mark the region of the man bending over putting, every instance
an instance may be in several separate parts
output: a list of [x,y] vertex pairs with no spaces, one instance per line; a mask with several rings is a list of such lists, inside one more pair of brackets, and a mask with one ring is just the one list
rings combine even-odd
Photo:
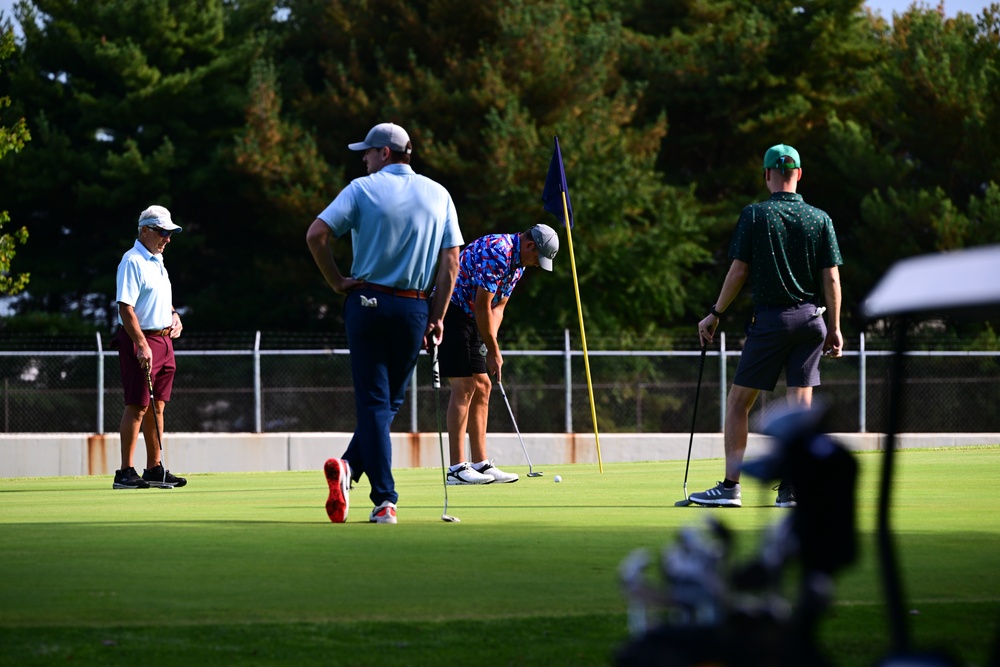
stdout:
[[[441,373],[448,378],[452,389],[447,412],[451,465],[447,473],[447,484],[455,485],[517,482],[519,476],[496,468],[486,455],[486,435],[492,374],[500,382],[503,362],[497,336],[507,303],[526,266],[538,266],[547,271],[552,271],[552,261],[559,249],[558,235],[550,226],[539,224],[520,234],[498,234],[481,237],[467,246],[460,255],[458,279],[445,318],[446,334],[440,348]],[[464,457],[466,431],[469,435],[473,464]]]

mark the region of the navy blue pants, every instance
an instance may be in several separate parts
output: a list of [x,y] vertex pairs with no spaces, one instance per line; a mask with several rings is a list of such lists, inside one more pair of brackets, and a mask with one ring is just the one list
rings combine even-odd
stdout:
[[355,480],[366,474],[371,485],[370,499],[377,506],[387,500],[396,504],[397,499],[392,472],[390,426],[404,399],[406,389],[421,348],[429,314],[427,301],[401,297],[373,290],[357,289],[346,296],[344,310],[354,387],[357,424],[351,441],[343,456],[349,463]]

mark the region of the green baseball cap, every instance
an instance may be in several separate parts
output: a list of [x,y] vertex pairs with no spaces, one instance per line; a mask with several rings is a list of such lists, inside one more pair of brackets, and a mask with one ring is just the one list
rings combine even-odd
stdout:
[[[784,144],[778,144],[768,149],[765,154],[763,161],[763,169],[781,169],[781,170],[801,168],[801,163],[798,151],[792,147]],[[790,161],[785,159],[790,157]]]

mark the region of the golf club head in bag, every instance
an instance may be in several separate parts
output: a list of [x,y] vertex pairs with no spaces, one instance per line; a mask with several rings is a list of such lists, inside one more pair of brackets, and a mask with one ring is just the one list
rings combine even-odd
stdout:
[[795,486],[797,505],[794,509],[793,531],[800,544],[801,560],[806,568],[830,574],[852,563],[857,555],[855,516],[855,490],[858,466],[852,455],[846,448],[825,432],[828,410],[823,401],[815,400],[811,409],[787,409],[771,418],[762,431],[773,439],[773,448],[767,456],[744,463],[743,470],[747,475],[766,481],[780,479]]
[[436,418],[439,440],[439,446],[441,461],[442,477],[444,492],[444,507],[441,519],[446,522],[453,523],[460,522],[460,518],[447,514],[448,502],[447,477],[444,453],[442,427],[441,421],[440,390],[440,373],[438,357],[439,345],[435,342],[431,345],[432,365],[432,384],[435,394],[435,406]]
[[[615,651],[614,664],[620,667],[693,667],[697,665],[717,665],[721,667],[832,667],[833,663],[823,654],[822,648],[815,640],[820,608],[814,602],[828,602],[833,588],[827,577],[810,577],[800,577],[800,551],[791,530],[794,517],[784,512],[780,521],[765,531],[759,552],[746,559],[739,557],[735,534],[712,516],[700,527],[682,527],[673,543],[661,553],[658,581],[642,573],[652,560],[632,554],[618,569],[628,603],[631,637]],[[797,595],[787,595],[789,577],[797,577],[802,591]]]

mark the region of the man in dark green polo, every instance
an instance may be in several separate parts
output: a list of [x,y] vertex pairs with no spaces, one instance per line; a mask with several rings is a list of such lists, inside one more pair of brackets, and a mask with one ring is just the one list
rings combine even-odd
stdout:
[[[773,392],[782,369],[785,374],[789,406],[805,410],[811,406],[813,387],[820,384],[819,362],[822,355],[840,358],[844,339],[840,330],[841,291],[838,266],[843,263],[832,221],[824,211],[806,204],[796,190],[802,175],[800,155],[793,147],[781,143],[765,151],[762,173],[772,196],[765,201],[749,205],[742,210],[728,253],[732,262],[718,298],[698,327],[702,345],[711,344],[721,317],[747,280],[751,280],[754,308],[753,318],[728,398],[724,437],[726,462],[725,480],[704,492],[691,494],[688,500],[702,505],[741,507],[739,478],[748,438],[749,413],[761,390]],[[778,487],[777,507],[795,507],[794,488],[783,483]]]

